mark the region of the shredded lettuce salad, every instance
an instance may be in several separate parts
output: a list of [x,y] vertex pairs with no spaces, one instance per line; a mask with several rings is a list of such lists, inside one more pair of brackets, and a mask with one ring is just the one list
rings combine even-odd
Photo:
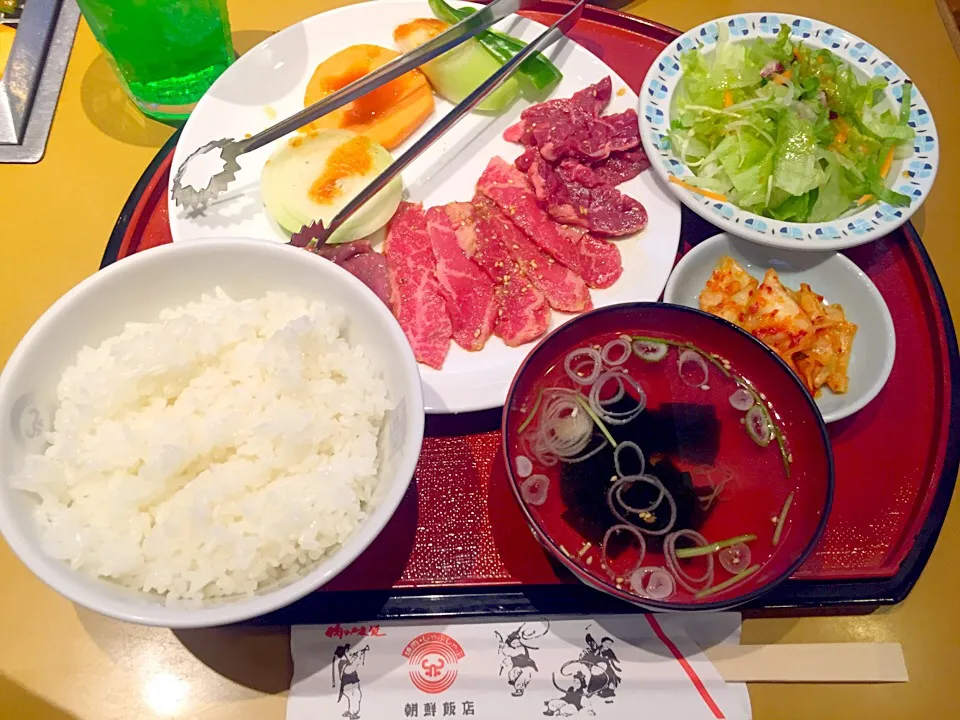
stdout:
[[673,181],[709,197],[730,201],[745,210],[782,221],[819,222],[831,220],[879,200],[894,206],[909,206],[911,198],[890,189],[885,183],[894,161],[911,154],[914,131],[908,125],[912,85],[906,82],[898,114],[879,106],[887,81],[880,76],[861,83],[851,67],[826,50],[813,49],[791,41],[789,28],[784,25],[773,44],[758,39],[750,43],[730,43],[727,28],[721,25],[715,52],[708,57],[693,49],[681,56],[683,83],[676,97],[669,138],[673,150],[693,174]]

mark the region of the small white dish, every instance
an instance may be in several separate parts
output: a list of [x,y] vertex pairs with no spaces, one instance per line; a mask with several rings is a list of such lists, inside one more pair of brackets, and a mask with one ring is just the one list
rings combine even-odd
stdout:
[[671,125],[674,97],[682,82],[681,56],[692,49],[709,56],[717,46],[719,27],[726,27],[732,42],[773,41],[784,24],[789,27],[792,40],[811,48],[828,50],[851,67],[861,82],[879,76],[888,82],[882,103],[891,110],[900,108],[904,82],[913,82],[898,65],[877,48],[852,33],[826,22],[781,12],[758,12],[731,15],[704,23],[683,34],[664,49],[650,67],[641,86],[638,110],[641,138],[654,170],[681,202],[704,219],[735,235],[769,246],[817,252],[850,248],[884,237],[908,221],[927,198],[936,176],[939,162],[939,138],[929,105],[915,83],[910,96],[910,126],[916,132],[911,152],[894,161],[888,183],[891,188],[912,198],[909,207],[895,207],[883,202],[865,205],[862,209],[832,221],[813,223],[800,223],[780,221],[745,211],[729,202],[710,199],[669,181],[670,177],[682,178],[692,173],[672,150],[667,134]]
[[[208,627],[243,621],[281,608],[326,584],[361,554],[386,526],[407,490],[420,454],[424,425],[423,396],[417,366],[404,334],[383,302],[355,277],[338,266],[311,253],[260,240],[225,238],[201,242],[164,245],[122,260],[83,280],[46,311],[17,346],[0,375],[0,531],[14,553],[43,581],[70,600],[98,612],[127,622],[173,628]],[[197,607],[184,604],[168,605],[160,595],[130,589],[102,578],[89,576],[44,553],[32,510],[37,497],[12,487],[8,479],[22,467],[26,455],[44,451],[44,430],[50,429],[57,405],[56,388],[64,369],[75,361],[78,351],[86,345],[95,345],[122,331],[126,322],[155,321],[161,310],[196,300],[219,286],[236,300],[259,297],[270,291],[282,291],[349,308],[348,338],[379,357],[389,359],[382,370],[393,406],[380,437],[379,486],[366,518],[340,546],[303,573],[253,595],[207,601]]]
[[896,351],[895,331],[890,313],[883,298],[871,280],[847,257],[836,252],[820,253],[776,250],[722,233],[702,242],[685,255],[676,266],[667,284],[664,295],[664,301],[699,309],[699,295],[721,258],[729,255],[760,281],[768,268],[774,268],[785,286],[795,290],[803,283],[807,283],[829,303],[840,303],[844,308],[847,319],[858,326],[848,369],[850,383],[848,393],[835,394],[825,387],[816,401],[826,423],[831,423],[847,417],[863,408],[880,393],[891,372]]

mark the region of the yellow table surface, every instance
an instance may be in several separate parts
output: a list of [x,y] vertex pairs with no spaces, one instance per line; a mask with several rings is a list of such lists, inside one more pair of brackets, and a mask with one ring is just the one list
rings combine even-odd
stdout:
[[[180,632],[127,625],[74,606],[37,580],[0,540],[0,718],[40,720],[158,718],[277,720],[285,716],[285,693],[290,681],[289,633],[284,629],[221,629]],[[0,165],[0,187],[5,198],[0,216],[0,362],[4,362],[27,329],[56,298],[97,268],[108,236],[133,184],[172,130],[143,118],[127,103],[86,25],[81,22],[45,158],[35,166]],[[960,718],[960,684],[954,675],[960,664],[960,576],[955,567],[960,547],[960,517],[953,506],[932,557],[917,586],[903,604],[864,615],[748,619],[744,626],[744,643],[890,641],[902,643],[912,681],[895,685],[752,685],[754,714],[758,720]],[[735,0],[648,0],[631,3],[629,11],[683,30],[714,17],[742,11],[791,10],[838,24],[884,49],[912,76],[929,101],[941,132],[942,158],[936,188],[914,220],[939,272],[952,307],[960,307],[960,282],[952,264],[960,259],[956,240],[960,219],[960,153],[956,120],[960,115],[960,66],[933,0],[811,0],[776,3]],[[244,52],[272,32],[316,12],[347,3],[327,0],[234,0],[228,4],[238,49]]]

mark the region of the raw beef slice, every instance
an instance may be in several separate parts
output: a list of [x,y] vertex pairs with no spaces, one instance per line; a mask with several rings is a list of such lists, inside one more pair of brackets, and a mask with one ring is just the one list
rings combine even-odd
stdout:
[[573,115],[589,118],[598,116],[607,105],[612,95],[612,85],[609,75],[597,83],[581,90],[568,99],[563,98],[550,100],[532,106],[521,113],[521,120],[504,131],[503,138],[510,142],[533,144],[533,139],[531,133],[533,125],[558,119],[562,121]]
[[600,113],[609,101],[612,88],[610,78],[606,77],[598,83],[576,93],[572,98],[550,100],[528,108],[522,112],[520,122],[508,128],[503,135],[505,139],[539,149],[544,158],[554,162],[570,156],[587,163],[606,159],[612,152],[630,149],[638,145],[639,137],[636,111],[630,110],[618,114],[600,117]]
[[426,212],[427,228],[433,253],[436,260],[436,275],[441,293],[446,303],[446,308],[452,324],[452,336],[455,342],[467,351],[481,350],[493,331],[497,310],[493,282],[486,273],[465,254],[458,241],[457,228],[445,207],[433,207]]
[[495,156],[490,162],[477,183],[477,189],[497,204],[507,217],[545,252],[556,260],[575,272],[579,272],[579,254],[568,238],[558,230],[556,225],[538,204],[537,198],[529,184],[525,175],[501,158]]
[[408,340],[418,361],[437,369],[441,368],[449,348],[452,331],[452,326],[436,275],[436,264],[427,230],[425,214],[420,204],[402,203],[389,223],[385,245],[385,251],[391,286],[391,307]]
[[650,162],[642,147],[632,150],[613,153],[606,159],[590,166],[609,186],[617,186],[639,175],[650,166]]
[[564,160],[556,168],[541,157],[534,159],[528,171],[528,175],[537,197],[547,208],[550,215],[560,222],[583,227],[597,234],[608,236],[620,236],[639,232],[647,223],[647,214],[642,204],[609,185],[590,167],[571,159]]
[[583,278],[589,287],[601,289],[610,287],[619,279],[623,271],[620,251],[615,244],[607,240],[595,237],[582,229],[570,226],[560,226],[562,231],[575,242],[580,253],[580,263]]
[[318,248],[315,253],[342,267],[366,284],[386,305],[391,306],[391,289],[386,259],[383,255],[373,250],[369,242],[365,240],[359,240],[333,245],[324,244]]
[[487,222],[490,201],[478,193],[474,200],[474,206],[468,203],[452,203],[446,206],[448,214],[459,224],[458,237],[462,248],[476,263],[486,271],[496,284],[497,316],[494,333],[508,346],[514,347],[527,343],[543,335],[549,327],[550,307],[545,297],[530,281],[512,258],[507,248],[497,236],[495,230]]
[[590,309],[592,305],[588,288],[581,277],[545,254],[512,223],[493,202],[486,198],[475,199],[478,217],[482,218],[484,233],[502,243],[534,287],[541,291],[553,309],[563,312],[575,313]]

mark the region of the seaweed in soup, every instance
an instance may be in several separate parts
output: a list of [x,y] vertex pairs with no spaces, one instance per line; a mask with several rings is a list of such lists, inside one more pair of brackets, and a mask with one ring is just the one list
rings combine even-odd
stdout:
[[[671,530],[696,529],[703,523],[704,513],[690,474],[677,467],[675,461],[686,461],[703,465],[715,462],[719,447],[719,423],[714,406],[683,403],[668,403],[653,411],[645,411],[629,423],[607,428],[618,443],[630,441],[640,447],[646,460],[645,474],[655,476],[674,499],[677,511],[676,520]],[[607,492],[617,477],[613,449],[609,447],[580,462],[560,464],[560,491],[565,505],[564,520],[591,542],[599,543],[608,528],[623,521],[615,517],[608,504]],[[660,492],[653,484],[639,482],[630,484],[621,491],[621,499],[626,506],[644,508],[657,502]],[[665,501],[647,513],[630,513],[629,518],[638,527],[655,532],[663,529],[671,518]],[[640,472],[639,459],[632,453],[621,453],[621,470],[625,476]],[[603,435],[596,429],[591,440],[591,445],[603,443]],[[651,542],[658,542],[658,536],[649,536]],[[614,404],[613,410],[621,410]]]

